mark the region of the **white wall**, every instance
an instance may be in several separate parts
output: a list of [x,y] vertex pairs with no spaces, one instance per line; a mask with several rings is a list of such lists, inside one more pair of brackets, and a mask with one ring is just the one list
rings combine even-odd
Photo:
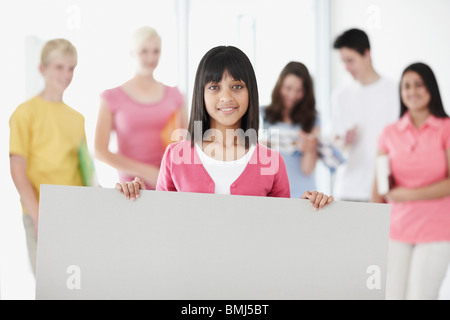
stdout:
[[[354,27],[361,28],[367,32],[371,41],[373,61],[376,69],[379,73],[399,82],[402,72],[409,64],[420,61],[429,64],[437,78],[446,111],[450,114],[450,69],[448,61],[450,54],[450,21],[449,17],[450,11],[450,1],[445,0],[331,0],[331,30],[332,40],[345,30]],[[351,80],[339,58],[338,52],[334,51],[332,57],[332,84],[334,88]]]

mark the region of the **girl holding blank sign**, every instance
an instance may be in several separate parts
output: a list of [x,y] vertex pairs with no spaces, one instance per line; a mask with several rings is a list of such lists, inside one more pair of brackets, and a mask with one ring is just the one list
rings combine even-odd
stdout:
[[[171,144],[165,151],[157,181],[156,190],[257,196],[290,197],[289,182],[284,161],[278,152],[268,148],[258,142],[259,110],[258,91],[255,73],[248,57],[240,49],[230,46],[219,46],[208,51],[200,62],[195,79],[190,122],[186,140]],[[139,189],[145,189],[145,184],[137,177],[134,181],[117,184],[117,188],[133,201],[139,196]],[[310,200],[316,211],[333,201],[333,197],[314,191],[305,191],[301,198]],[[185,136],[180,131],[176,136]]]

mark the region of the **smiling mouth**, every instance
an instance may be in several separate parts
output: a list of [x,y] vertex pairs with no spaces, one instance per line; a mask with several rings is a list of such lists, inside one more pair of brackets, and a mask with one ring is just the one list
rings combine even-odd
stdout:
[[221,111],[225,112],[234,111],[232,110],[237,109],[237,107],[218,107],[218,110]]
[[229,111],[239,108],[236,106],[223,106],[221,107],[217,107],[217,110],[222,111]]

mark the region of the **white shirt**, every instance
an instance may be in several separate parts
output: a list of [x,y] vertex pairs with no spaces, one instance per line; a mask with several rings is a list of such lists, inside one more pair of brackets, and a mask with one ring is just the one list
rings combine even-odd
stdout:
[[375,161],[377,153],[377,138],[385,126],[398,120],[400,112],[400,103],[399,88],[397,84],[383,77],[382,77],[374,83],[363,86],[356,81],[333,95],[332,115],[333,135],[344,137],[346,132],[356,126],[357,130],[357,141],[346,151],[347,161],[337,169],[333,194],[336,199],[359,200],[368,201],[371,197],[375,172]]
[[204,167],[214,182],[215,186],[215,194],[230,194],[230,188],[233,182],[235,182],[242,173],[250,160],[253,153],[256,148],[256,145],[252,145],[246,154],[241,158],[237,160],[231,161],[222,161],[213,159],[203,152],[202,148],[197,144],[195,144],[195,148]]

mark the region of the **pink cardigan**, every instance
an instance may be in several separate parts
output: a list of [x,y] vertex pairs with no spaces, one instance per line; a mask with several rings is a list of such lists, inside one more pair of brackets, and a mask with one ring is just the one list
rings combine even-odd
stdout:
[[[170,191],[203,193],[215,193],[215,185],[212,179],[204,168],[198,155],[190,140],[185,140],[180,142],[174,143],[168,146],[163,157],[157,182],[156,190],[161,191]],[[230,187],[230,194],[236,195],[283,197],[290,198],[290,189],[288,177],[284,161],[282,157],[278,152],[258,143],[254,152],[242,174],[238,178]]]

